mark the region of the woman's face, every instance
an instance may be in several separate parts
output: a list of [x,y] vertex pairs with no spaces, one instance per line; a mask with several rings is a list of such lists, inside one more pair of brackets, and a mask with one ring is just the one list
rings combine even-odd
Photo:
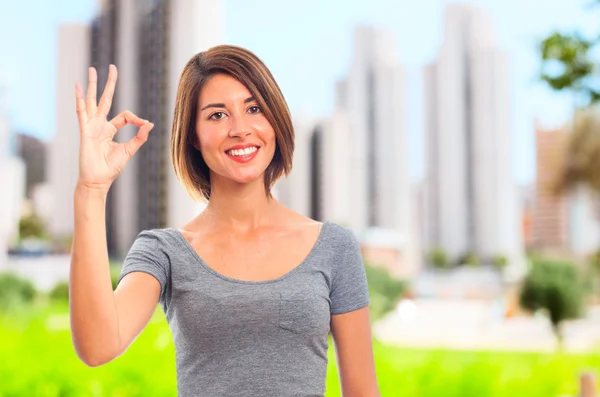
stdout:
[[204,160],[211,171],[211,181],[215,181],[214,176],[220,176],[241,183],[251,182],[263,177],[264,172],[269,165],[275,153],[276,141],[274,130],[266,118],[258,104],[246,86],[231,76],[224,74],[216,74],[205,82],[201,91],[199,98],[196,126],[197,141]]

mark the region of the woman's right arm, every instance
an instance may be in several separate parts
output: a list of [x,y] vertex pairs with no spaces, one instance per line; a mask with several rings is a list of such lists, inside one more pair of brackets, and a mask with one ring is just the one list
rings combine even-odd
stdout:
[[[134,272],[124,277],[116,290],[112,290],[106,238],[105,215],[106,198],[111,184],[124,168],[128,161],[146,140],[152,124],[127,111],[121,113],[109,122],[106,118],[109,112],[117,78],[117,68],[111,65],[106,86],[100,101],[96,106],[96,94],[97,76],[95,69],[89,68],[88,92],[85,100],[81,87],[76,84],[77,111],[80,130],[79,177],[74,194],[74,231],[69,283],[69,309],[73,344],[80,359],[89,366],[97,366],[110,361],[122,354],[147,324],[156,307],[160,292],[160,284],[154,277],[146,273]],[[118,143],[112,140],[118,129],[127,124],[132,124],[140,127],[137,135],[125,143]]]

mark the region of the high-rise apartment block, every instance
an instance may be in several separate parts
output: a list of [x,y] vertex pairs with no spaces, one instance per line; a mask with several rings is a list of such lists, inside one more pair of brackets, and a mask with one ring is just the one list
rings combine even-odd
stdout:
[[[102,2],[100,14],[92,23],[89,49],[81,54],[82,59],[90,58],[90,65],[96,67],[99,77],[99,96],[106,81],[109,64],[114,63],[120,72],[110,117],[124,110],[130,110],[155,124],[147,141],[130,162],[111,188],[107,204],[107,234],[109,250],[112,256],[123,257],[140,230],[171,226],[180,227],[203,209],[203,203],[194,202],[176,178],[171,166],[169,148],[176,91],[180,74],[186,62],[197,53],[218,44],[222,38],[220,1],[176,0],[107,0]],[[118,141],[127,141],[137,134],[137,127],[126,126],[114,137]]]
[[444,41],[440,49],[438,60],[425,68],[426,124],[426,166],[427,170],[425,243],[426,249],[442,248],[452,259],[473,252],[485,260],[502,255],[512,263],[522,263],[522,235],[519,219],[516,186],[513,179],[510,136],[511,122],[508,62],[506,54],[496,46],[493,36],[490,17],[482,10],[472,5],[456,4],[447,7],[445,14]]

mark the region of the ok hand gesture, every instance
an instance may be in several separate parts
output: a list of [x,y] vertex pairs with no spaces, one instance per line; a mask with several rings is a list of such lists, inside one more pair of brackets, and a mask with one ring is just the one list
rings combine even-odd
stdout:
[[[152,123],[140,118],[129,111],[123,111],[111,120],[106,120],[110,109],[117,79],[117,70],[114,65],[110,65],[108,78],[98,106],[96,102],[97,90],[97,74],[95,68],[89,68],[87,96],[85,100],[81,84],[76,84],[76,103],[80,132],[79,175],[78,185],[88,188],[99,189],[107,191],[112,183],[122,171],[129,160],[137,151],[147,139],[149,132],[153,127]],[[117,131],[127,124],[132,124],[139,127],[138,134],[126,143],[118,143],[112,140]]]

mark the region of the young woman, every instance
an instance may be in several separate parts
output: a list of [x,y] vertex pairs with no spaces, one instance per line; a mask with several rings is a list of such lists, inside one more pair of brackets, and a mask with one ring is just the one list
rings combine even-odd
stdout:
[[[141,231],[124,261],[118,286],[113,293],[109,274],[105,224],[105,202],[110,185],[147,138],[153,124],[127,111],[107,121],[118,73],[113,64],[100,102],[96,105],[97,72],[91,67],[86,99],[80,86],[76,86],[77,109],[81,134],[79,178],[74,194],[75,224],[70,281],[70,310],[73,342],[80,359],[89,366],[99,366],[121,355],[145,327],[159,302],[170,325],[176,350],[177,382],[179,396],[324,396],[329,332],[332,332],[343,396],[379,397],[372,349],[367,281],[358,242],[349,230],[333,222],[317,222],[287,208],[271,196],[271,188],[278,178],[290,172],[294,147],[294,133],[287,105],[269,70],[253,53],[239,47],[222,45],[193,56],[185,66],[179,82],[171,138],[171,156],[176,175],[193,197],[207,200],[206,210],[181,227]],[[137,136],[121,145],[112,140],[118,129],[129,123],[140,127]]]

